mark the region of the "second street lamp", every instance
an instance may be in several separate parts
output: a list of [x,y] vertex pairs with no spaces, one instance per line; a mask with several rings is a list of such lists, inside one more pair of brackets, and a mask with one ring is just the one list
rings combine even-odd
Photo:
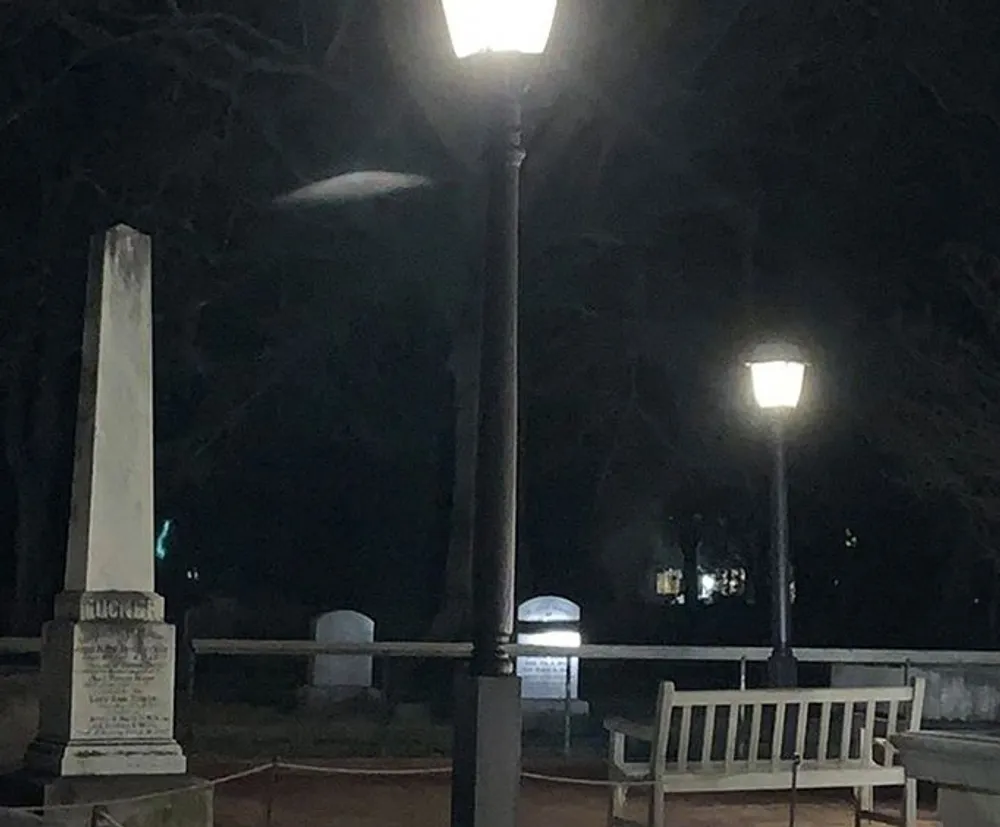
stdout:
[[473,581],[473,648],[470,672],[456,683],[451,822],[454,827],[514,827],[520,782],[521,738],[520,682],[504,646],[512,640],[514,629],[517,499],[519,200],[520,168],[525,154],[521,142],[520,63],[523,55],[541,53],[546,45],[556,9],[556,0],[442,0],[455,55],[482,63],[490,90],[485,160],[488,184],[484,270],[479,412],[475,490]]
[[749,363],[754,394],[757,404],[768,416],[772,434],[774,465],[772,484],[771,576],[772,588],[772,620],[771,625],[773,650],[768,662],[769,684],[778,687],[794,687],[797,682],[797,665],[791,645],[791,590],[788,518],[788,492],[785,444],[785,427],[788,416],[798,405],[804,381],[805,365],[801,352],[793,346],[781,344],[767,344],[755,348]]

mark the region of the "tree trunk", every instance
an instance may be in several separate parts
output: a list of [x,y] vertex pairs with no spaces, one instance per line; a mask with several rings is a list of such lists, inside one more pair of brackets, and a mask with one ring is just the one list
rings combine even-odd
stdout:
[[[472,574],[474,539],[475,478],[478,429],[480,312],[476,301],[474,308],[467,308],[456,328],[449,365],[453,379],[454,443],[454,467],[452,485],[448,550],[445,566],[445,584],[441,602],[424,638],[433,641],[451,641],[471,638],[472,608]],[[428,664],[413,658],[400,661],[394,671],[392,700],[397,701],[407,696],[414,685],[414,676]]]
[[682,519],[681,526],[678,536],[683,556],[683,574],[682,583],[685,611],[689,618],[697,612],[699,596],[698,551],[700,544],[700,518],[696,516]]
[[951,647],[968,635],[970,608],[972,597],[973,567],[970,555],[960,553],[953,556],[949,563],[938,606],[938,622],[936,626],[938,633],[937,645]]
[[14,541],[16,569],[15,590],[12,602],[10,625],[14,636],[36,636],[42,624],[48,617],[53,588],[52,577],[52,557],[57,555],[52,547],[55,541],[51,518],[51,475],[42,469],[17,479],[17,521]]
[[[16,634],[30,636],[38,633],[41,624],[49,615],[52,595],[58,587],[62,549],[57,548],[57,539],[63,534],[56,530],[55,476],[59,451],[65,447],[60,421],[63,383],[67,356],[73,349],[69,314],[75,307],[62,296],[55,308],[40,299],[32,315],[22,317],[23,330],[17,347],[11,355],[12,369],[7,391],[4,442],[5,456],[14,480],[17,499],[17,523],[15,531],[15,591],[12,599],[10,625]],[[40,343],[38,350],[31,346]]]
[[475,481],[479,401],[479,313],[471,308],[465,312],[455,336],[450,368],[453,376],[454,398],[454,474],[452,488],[449,544],[445,572],[445,588],[442,603],[430,626],[428,637],[433,640],[455,639],[469,633],[472,605],[472,568],[474,535]]

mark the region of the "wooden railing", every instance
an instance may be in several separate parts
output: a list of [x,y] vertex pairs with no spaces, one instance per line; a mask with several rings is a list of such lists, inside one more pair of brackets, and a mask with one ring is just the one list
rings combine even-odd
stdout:
[[[376,641],[369,643],[318,642],[311,640],[274,640],[199,638],[190,643],[196,655],[301,657],[320,655],[367,655],[392,658],[430,658],[461,659],[469,657],[472,644],[464,643],[397,641]],[[610,644],[586,644],[573,648],[544,645],[511,644],[503,648],[512,656],[570,656],[586,660],[730,662],[765,662],[771,653],[770,647],[710,646],[677,646]],[[910,667],[971,666],[1000,667],[1000,651],[986,651],[827,648],[803,647],[795,649],[795,656],[801,663],[883,665]],[[0,654],[35,653],[40,652],[40,640],[36,638],[0,638]]]

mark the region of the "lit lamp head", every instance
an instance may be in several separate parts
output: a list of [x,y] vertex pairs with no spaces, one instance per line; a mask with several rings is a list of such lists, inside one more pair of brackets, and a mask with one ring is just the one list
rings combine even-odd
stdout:
[[783,344],[765,344],[755,348],[749,361],[754,396],[760,409],[779,413],[793,409],[798,405],[803,385],[806,364],[802,352],[794,346]]
[[505,53],[540,54],[545,50],[557,6],[557,0],[442,0],[445,15],[453,47],[458,58],[465,58],[476,54],[498,52]]

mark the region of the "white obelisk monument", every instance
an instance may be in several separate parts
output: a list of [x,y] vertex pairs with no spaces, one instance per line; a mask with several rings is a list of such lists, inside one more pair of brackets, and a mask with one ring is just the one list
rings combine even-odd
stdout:
[[55,777],[136,776],[180,775],[186,773],[186,759],[174,736],[175,629],[164,621],[164,599],[154,592],[154,545],[151,248],[150,237],[121,224],[93,242],[87,291],[71,511],[64,590],[56,599],[54,617],[43,630],[39,732],[24,758],[26,770]]

